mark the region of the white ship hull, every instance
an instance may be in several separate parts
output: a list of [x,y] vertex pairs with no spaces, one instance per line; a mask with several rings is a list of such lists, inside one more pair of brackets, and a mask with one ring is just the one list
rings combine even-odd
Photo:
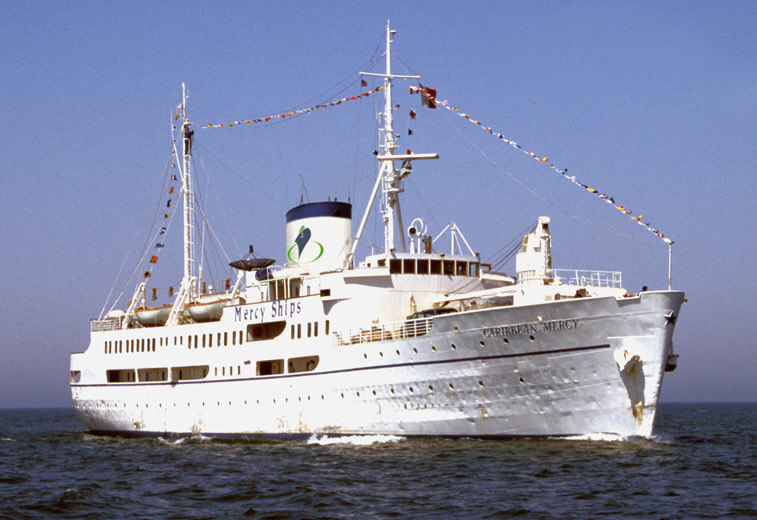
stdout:
[[[350,100],[383,90],[375,183],[357,230],[352,229],[352,204],[335,200],[301,203],[286,212],[286,245],[281,266],[269,258],[246,257],[228,264],[237,270],[235,283],[203,280],[205,254],[195,252],[195,196],[193,179],[192,124],[187,113],[185,88],[175,119],[172,164],[166,183],[182,182],[175,196],[173,183],[159,203],[166,208],[180,195],[183,218],[183,277],[172,302],[156,309],[146,309],[147,294],[158,300],[158,281],[152,277],[172,213],[166,211],[162,224],[154,220],[147,249],[142,255],[144,273],[125,310],[112,310],[94,321],[88,350],[71,356],[71,389],[74,405],[85,425],[94,432],[133,435],[199,434],[214,435],[283,435],[342,434],[487,437],[591,435],[651,436],[664,372],[676,366],[671,337],[684,293],[668,290],[630,294],[622,287],[620,272],[552,269],[550,218],[542,215],[520,245],[501,247],[490,264],[474,251],[454,221],[433,237],[422,217],[403,224],[400,197],[415,162],[439,159],[436,153],[399,153],[393,113],[399,106],[392,96],[392,79],[421,79],[391,73],[391,45],[395,32],[386,24],[386,73],[361,75],[383,78],[383,85]],[[384,226],[383,247],[359,261],[356,254],[374,205]],[[434,108],[436,91],[420,84],[409,91],[421,94],[423,105]],[[514,254],[515,277],[496,271]],[[639,218],[633,218],[672,246],[672,242]]]
[[[423,336],[344,345],[334,344],[328,337],[301,342],[283,341],[270,349],[280,358],[317,353],[321,359],[316,370],[303,373],[255,376],[256,345],[191,349],[169,345],[152,352],[132,353],[130,363],[153,367],[167,365],[224,365],[225,376],[186,381],[71,384],[76,411],[89,429],[101,433],[135,434],[282,435],[337,434],[374,434],[494,437],[527,436],[560,436],[608,433],[624,436],[647,436],[651,435],[666,361],[671,354],[674,319],[684,298],[682,292],[649,292],[633,298],[582,298],[518,307],[497,308],[435,317],[431,329]],[[105,373],[106,354],[97,363],[96,347],[72,357],[72,370],[93,370]],[[93,333],[93,343],[97,343],[120,332]],[[622,365],[622,353],[639,358],[630,368]],[[197,324],[178,328],[201,334],[207,325]],[[162,334],[167,337],[174,331],[166,329]]]

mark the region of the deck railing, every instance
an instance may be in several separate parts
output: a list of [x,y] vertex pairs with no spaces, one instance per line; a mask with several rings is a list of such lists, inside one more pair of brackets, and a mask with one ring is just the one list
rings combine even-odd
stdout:
[[117,317],[98,319],[94,319],[90,320],[91,332],[103,331],[107,331],[118,330],[122,328],[124,316]]
[[421,318],[423,319],[409,320],[373,325],[367,327],[337,331],[333,333],[333,341],[335,346],[340,346],[381,341],[388,341],[397,339],[421,336],[426,334],[431,330],[432,318]]
[[[552,269],[547,276],[553,279],[557,284],[570,286],[585,287],[605,287],[622,288],[622,272],[618,271],[585,270],[569,269]],[[524,273],[520,273],[520,283],[527,283],[533,280],[543,280],[543,277],[534,275],[529,276],[528,272]]]

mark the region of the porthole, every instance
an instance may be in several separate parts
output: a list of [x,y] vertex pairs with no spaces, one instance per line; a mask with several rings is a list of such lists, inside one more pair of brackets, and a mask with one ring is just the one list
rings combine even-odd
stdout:
[[383,358],[383,352],[379,352],[381,358],[382,356]]
[[484,386],[484,382],[482,381],[478,381],[479,386],[482,387]]
[[396,353],[399,357],[401,355],[399,350],[396,350]]
[[454,389],[454,385],[451,383],[449,383],[449,387],[450,389]]
[[413,348],[413,351],[416,355],[418,352],[417,348]]
[[360,391],[356,392],[356,396],[359,397],[360,397],[360,392],[358,392]]
[[485,347],[485,343],[482,339],[480,342],[480,345],[482,348]]
[[536,338],[532,335],[529,336],[530,341],[534,341],[535,339]]
[[344,398],[344,394],[342,393],[340,394],[342,399]]
[[372,392],[372,393],[374,396],[378,394],[377,393],[374,389]]
[[364,353],[364,358],[367,359],[367,353]]
[[451,348],[452,350],[456,350],[456,348],[457,348],[455,344],[453,344],[455,343],[451,344]]
[[436,352],[436,350],[437,350],[435,346],[432,345],[431,350],[432,348],[432,351]]
[[432,385],[429,385],[429,391],[432,391],[432,393],[434,389]]
[[506,344],[510,342],[509,341],[508,338],[504,337],[506,338],[503,338],[503,342]]
[[409,387],[409,392],[411,393],[415,392],[414,391],[413,387]]
[[390,390],[391,394],[395,394],[395,392],[393,388],[391,389]]
[[521,377],[520,376],[519,381],[521,384],[525,384],[525,380]]
[[459,328],[458,326],[454,326],[454,332],[459,332]]

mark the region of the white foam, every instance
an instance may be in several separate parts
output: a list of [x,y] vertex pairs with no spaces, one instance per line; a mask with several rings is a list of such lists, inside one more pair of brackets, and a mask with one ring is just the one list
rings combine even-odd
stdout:
[[335,437],[330,437],[326,435],[317,436],[313,435],[307,440],[307,444],[324,445],[346,444],[358,446],[367,446],[367,445],[397,442],[406,438],[393,435],[346,435]]
[[163,443],[166,444],[171,444],[175,445],[182,444],[185,442],[186,438],[182,437],[174,440],[172,441],[166,439],[162,437],[157,437],[158,441]]
[[586,434],[576,435],[572,436],[560,437],[558,439],[576,441],[594,441],[617,442],[630,441],[630,438],[622,435],[611,433],[590,433]]

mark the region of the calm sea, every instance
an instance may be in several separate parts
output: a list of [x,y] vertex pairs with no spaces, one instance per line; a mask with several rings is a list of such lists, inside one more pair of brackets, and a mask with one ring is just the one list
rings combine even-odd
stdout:
[[190,439],[125,439],[88,435],[72,410],[0,410],[0,518],[17,519],[82,518],[176,519],[235,518],[286,519],[399,518],[506,518],[563,519],[620,518],[678,519],[711,518],[757,518],[757,404],[664,404],[659,412],[656,438],[652,441],[546,440],[489,441],[428,439],[418,440],[387,437],[297,441]]

